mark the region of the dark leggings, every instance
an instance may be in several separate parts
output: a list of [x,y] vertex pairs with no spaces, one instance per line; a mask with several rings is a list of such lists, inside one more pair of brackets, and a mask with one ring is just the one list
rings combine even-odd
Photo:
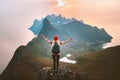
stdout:
[[53,59],[53,66],[54,70],[58,69],[59,67],[59,61],[60,55],[58,54],[54,54],[52,55]]

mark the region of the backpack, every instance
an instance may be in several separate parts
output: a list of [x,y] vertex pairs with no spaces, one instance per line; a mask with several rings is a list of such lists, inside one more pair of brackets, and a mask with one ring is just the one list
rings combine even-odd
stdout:
[[55,42],[53,47],[52,48],[52,53],[56,54],[60,53],[60,47],[58,43],[56,42]]

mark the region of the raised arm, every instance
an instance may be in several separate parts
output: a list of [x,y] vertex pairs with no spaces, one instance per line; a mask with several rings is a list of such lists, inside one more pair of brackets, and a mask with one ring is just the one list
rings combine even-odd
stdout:
[[63,44],[71,41],[72,39],[73,38],[69,38],[66,40],[61,42],[61,44]]
[[42,33],[42,38],[49,43],[51,43],[50,39],[49,41]]

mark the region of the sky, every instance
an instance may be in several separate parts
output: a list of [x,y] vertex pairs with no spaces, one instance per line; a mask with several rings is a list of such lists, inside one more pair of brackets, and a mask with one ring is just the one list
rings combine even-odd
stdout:
[[112,42],[107,45],[107,47],[113,46],[120,45],[120,22],[120,0],[18,0],[20,1],[14,0],[0,0],[0,45],[1,43],[0,50],[0,73],[3,71],[8,64],[12,57],[15,51],[19,46],[24,45],[25,45],[35,37],[33,33],[29,30],[28,29],[33,23],[34,19],[39,19],[39,20],[47,15],[51,14],[55,14],[57,15],[61,14],[63,16],[67,18],[71,18],[73,17],[79,20],[83,20],[84,22],[85,23],[90,25],[100,27],[98,28],[103,28],[113,37]]

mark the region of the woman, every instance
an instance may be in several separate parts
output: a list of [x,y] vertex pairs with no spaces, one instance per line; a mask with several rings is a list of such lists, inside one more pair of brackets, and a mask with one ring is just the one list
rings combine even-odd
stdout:
[[[60,46],[63,44],[68,42],[72,40],[72,38],[68,38],[67,40],[63,41],[59,41],[58,35],[57,37],[56,35],[54,36],[52,41],[47,39],[44,35],[42,35],[43,39],[52,45],[52,52],[53,62],[53,66],[55,70],[59,68],[59,64],[60,52]],[[56,60],[57,60],[57,61],[56,62]]]

